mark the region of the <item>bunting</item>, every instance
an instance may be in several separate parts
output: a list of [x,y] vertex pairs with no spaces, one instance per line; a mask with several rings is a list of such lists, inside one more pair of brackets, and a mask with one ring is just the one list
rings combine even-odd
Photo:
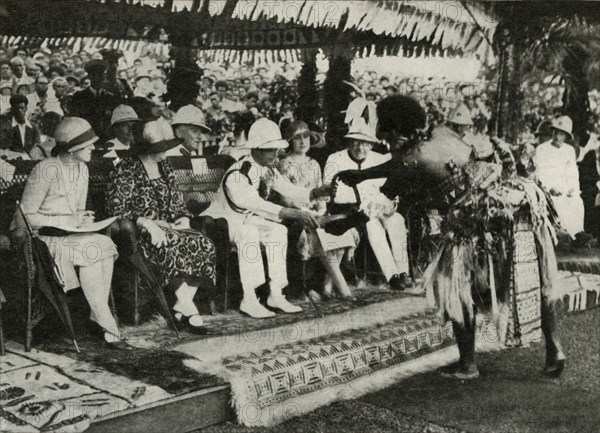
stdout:
[[[461,55],[472,53],[488,59],[490,48],[485,38],[491,39],[497,22],[474,3],[469,3],[469,12],[458,2],[423,2],[380,0],[362,0],[331,2],[308,0],[272,2],[256,0],[201,0],[192,11],[192,1],[179,3],[171,10],[163,7],[164,0],[149,1],[69,0],[55,0],[52,8],[40,8],[36,0],[7,1],[7,6],[2,10],[3,20],[2,32],[9,36],[9,45],[23,44],[55,46],[65,44],[74,48],[92,50],[106,47],[131,50],[133,41],[136,49],[148,48],[157,53],[166,54],[172,45],[194,51],[214,51],[209,55],[230,60],[238,57],[251,62],[259,52],[261,62],[268,56],[282,60],[305,58],[320,47],[326,52],[359,57],[367,53],[381,55],[405,54],[410,55]],[[59,20],[57,16],[66,16],[69,20]]]

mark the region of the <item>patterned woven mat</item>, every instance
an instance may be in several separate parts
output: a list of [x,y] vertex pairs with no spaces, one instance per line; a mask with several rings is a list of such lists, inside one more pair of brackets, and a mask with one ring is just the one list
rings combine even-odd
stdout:
[[579,272],[600,275],[600,247],[595,247],[587,248],[583,247],[575,250],[563,250],[559,249],[556,251],[559,270],[562,270],[574,272]]
[[[277,314],[274,318],[264,319],[255,319],[232,310],[228,311],[227,314],[218,314],[204,317],[207,333],[203,335],[195,335],[184,331],[180,332],[183,339],[178,339],[173,330],[163,321],[155,323],[148,323],[137,328],[129,327],[124,331],[127,336],[137,347],[144,346],[147,342],[149,348],[159,346],[166,349],[173,348],[190,342],[264,330],[293,324],[302,321],[316,319],[320,316],[308,301],[293,302],[303,307],[303,312],[299,314]],[[371,288],[367,289],[353,289],[353,293],[356,297],[357,301],[345,301],[337,298],[326,302],[317,302],[318,307],[325,317],[346,312],[377,303],[406,298],[414,298],[413,295],[396,292],[385,289]]]
[[[425,313],[409,316],[377,326],[350,330],[322,337],[275,346],[271,349],[223,358],[220,372],[216,373],[231,383],[233,404],[237,411],[239,422],[248,425],[262,425],[248,417],[248,410],[265,413],[283,406],[287,400],[364,377],[383,369],[429,354],[453,344],[453,334],[451,323],[441,324],[431,310]],[[205,368],[199,362],[194,368]]]
[[0,358],[0,431],[11,432],[35,432],[40,431],[79,432],[85,430],[94,418],[127,409],[141,406],[168,398],[173,395],[160,388],[112,374],[93,365],[62,356],[40,351],[24,352],[15,343],[9,343],[7,354]]

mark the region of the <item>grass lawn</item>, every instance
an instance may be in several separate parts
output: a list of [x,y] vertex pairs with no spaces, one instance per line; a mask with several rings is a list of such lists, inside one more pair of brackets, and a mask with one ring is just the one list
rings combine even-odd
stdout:
[[293,419],[273,428],[247,428],[231,423],[221,424],[202,431],[211,433],[274,432],[359,432],[446,433],[462,431],[503,433],[596,432],[600,431],[600,308],[566,316],[561,320],[561,338],[568,359],[566,369],[560,379],[547,379],[540,374],[544,359],[543,345],[539,344],[523,349],[512,349],[494,353],[480,354],[478,360],[481,376],[479,380],[467,383],[442,378],[434,372],[419,375],[406,379],[380,391],[355,400],[339,402],[319,409],[307,415]]

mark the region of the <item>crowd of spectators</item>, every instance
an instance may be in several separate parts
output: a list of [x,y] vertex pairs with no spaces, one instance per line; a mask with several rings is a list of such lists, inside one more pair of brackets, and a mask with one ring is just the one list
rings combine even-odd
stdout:
[[[200,64],[204,72],[196,105],[203,110],[212,133],[204,137],[209,143],[238,140],[240,132],[258,118],[267,117],[280,125],[284,119],[294,120],[294,111],[297,98],[297,84],[301,65],[285,63],[273,65],[232,65],[227,67],[216,63]],[[89,63],[103,58],[102,52],[74,51],[66,47],[31,49],[16,47],[0,47],[0,114],[5,115],[11,110],[10,98],[18,93],[27,99],[25,117],[43,139],[51,134],[52,125],[71,112],[73,94],[91,85]],[[490,102],[495,91],[495,84],[481,81],[452,81],[443,76],[412,76],[377,72],[364,63],[353,69],[353,96],[363,95],[368,100],[377,103],[387,95],[404,94],[416,98],[427,111],[429,123],[432,127],[445,121],[453,108],[462,103],[470,109],[476,130],[485,130],[492,113]],[[171,68],[170,60],[142,50],[139,56],[126,55],[114,60],[112,71],[120,86],[119,91],[131,96],[140,96],[152,100],[156,106],[166,108],[162,98],[166,91]],[[521,139],[523,143],[535,141],[534,133],[542,121],[551,119],[561,113],[563,88],[554,81],[541,81],[524,87],[524,121]],[[590,94],[591,123],[597,125],[600,112],[600,93],[594,89]],[[323,95],[322,88],[326,75],[321,69],[316,76],[318,94]],[[323,117],[316,120],[323,131]]]
[[[322,162],[306,157],[310,148],[324,147],[322,129],[313,136],[312,126],[294,119],[300,65],[287,64],[226,67],[216,64],[199,64],[203,74],[189,87],[200,89],[194,104],[166,105],[178,71],[171,72],[171,62],[145,53],[130,62],[113,50],[98,52],[16,48],[0,50],[0,141],[0,157],[45,160],[62,155],[67,162],[90,162],[93,149],[106,155],[122,150],[139,157],[114,155],[115,170],[111,176],[112,214],[123,218],[141,214],[136,223],[150,234],[146,248],[162,247],[167,255],[149,259],[164,270],[174,269],[173,263],[181,263],[179,273],[202,268],[202,276],[215,284],[215,248],[203,234],[178,234],[178,230],[190,230],[188,217],[177,218],[183,211],[182,199],[169,203],[167,199],[175,197],[173,176],[158,165],[168,156],[202,156],[199,140],[219,143],[219,153],[248,134],[245,149],[253,159],[268,188],[282,195],[287,191],[275,187],[278,177],[269,174],[278,157],[277,150],[292,147],[286,159],[294,170],[286,169],[285,157],[280,160],[282,174],[303,184]],[[380,145],[374,125],[386,102],[404,99],[398,95],[412,96],[410,112],[425,112],[430,132],[458,142],[478,159],[498,157],[486,132],[493,113],[490,105],[495,85],[473,81],[453,81],[444,77],[383,74],[370,68],[354,71],[348,86],[353,100],[346,113],[348,149],[328,155],[329,166],[345,171],[380,166],[392,157],[388,149],[370,150]],[[546,83],[527,87],[525,94],[524,137],[541,146],[530,156],[539,160],[552,139],[559,141],[565,155],[572,159],[572,171],[564,176],[575,181],[565,194],[553,187],[554,195],[580,201],[577,166],[580,162],[565,140],[573,141],[572,120],[561,113],[562,94],[559,85]],[[407,260],[401,263],[400,257],[408,257],[405,220],[395,211],[398,203],[387,197],[381,203],[371,202],[381,215],[368,215],[367,235],[389,286],[401,290],[412,287]],[[258,186],[252,183],[236,192],[235,185],[230,188],[243,201],[249,193],[255,199],[245,208],[234,208],[223,183],[206,213],[213,218],[221,217],[220,208],[228,210],[230,234],[240,230],[235,236],[280,236],[273,244],[285,245],[285,230],[257,221],[255,235],[241,228],[239,209],[250,209],[258,202],[267,203]],[[108,341],[120,340],[115,322],[107,307],[109,287],[92,288],[82,286]],[[240,310],[254,317],[270,317],[274,314],[259,306],[253,288],[258,270],[239,259],[244,297]],[[353,201],[344,201],[331,185],[333,179],[324,176],[319,182],[302,192],[310,200],[330,197],[334,204],[353,204],[339,214],[348,215],[356,211],[357,191],[347,189]],[[179,318],[196,330],[203,325],[196,308],[192,305],[198,282],[182,285],[176,292]],[[302,309],[287,302],[281,293],[287,283],[285,259],[277,263],[268,304],[287,313],[297,313]],[[582,188],[588,208],[598,208],[597,157],[583,164],[584,179],[592,179],[588,188]],[[322,257],[342,259],[342,248],[326,251],[310,246],[318,237],[316,232],[306,232],[301,255]],[[291,206],[277,212],[277,218],[311,222],[309,229],[318,227],[315,217]],[[353,298],[339,268],[330,267],[327,295],[334,281],[344,298]],[[45,191],[30,186],[30,214],[36,214],[35,204],[55,195],[66,197],[65,191]],[[598,91],[590,93],[592,113],[597,129]],[[569,233],[574,238],[583,232],[583,201],[577,227]],[[316,73],[317,94],[323,95],[324,72]],[[296,168],[306,165],[307,179],[295,178]],[[344,240],[344,248],[356,248],[357,235]],[[249,167],[238,161],[237,171],[248,176]],[[383,183],[362,196],[375,198]],[[144,125],[140,135],[134,138],[133,124]],[[548,120],[549,138],[539,127]],[[98,268],[90,281],[103,279]],[[160,210],[149,198],[168,205]],[[81,178],[88,176],[83,164],[79,164]],[[88,192],[81,189],[76,201],[83,200]],[[165,284],[176,275],[160,275]],[[597,134],[591,140],[596,142],[593,155],[598,155]],[[328,233],[339,237],[350,230],[346,230]],[[106,249],[112,248],[111,241],[104,239]],[[140,197],[131,201],[132,190]],[[558,179],[550,169],[549,178]],[[96,149],[96,136],[102,140]],[[563,157],[547,158],[552,162]],[[388,140],[391,147],[399,143]]]

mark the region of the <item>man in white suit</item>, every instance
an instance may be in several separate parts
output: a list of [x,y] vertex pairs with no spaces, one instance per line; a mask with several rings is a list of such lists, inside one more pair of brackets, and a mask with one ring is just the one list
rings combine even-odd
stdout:
[[[368,215],[372,218],[366,224],[368,238],[381,269],[391,288],[395,290],[403,290],[413,285],[408,273],[407,232],[403,216],[396,212],[394,206],[389,209],[384,209],[376,216]],[[345,138],[348,142],[348,149],[331,154],[328,159],[324,171],[324,183],[331,183],[338,172],[349,170],[362,170],[383,164],[391,159],[391,154],[382,154],[371,151],[373,145],[378,142],[373,132],[362,119],[356,119]],[[383,178],[363,181],[354,189],[339,182],[334,200],[334,213],[346,213],[358,206],[358,202],[365,202],[370,201],[372,205],[379,206],[373,202],[379,197],[383,197],[380,190],[387,179]],[[381,205],[385,207],[384,203],[388,199],[381,199]]]
[[319,225],[314,215],[298,209],[286,208],[266,200],[269,190],[273,190],[285,196],[300,208],[307,207],[311,200],[331,195],[332,187],[326,186],[311,190],[295,186],[272,167],[276,157],[277,150],[288,147],[288,142],[282,139],[280,130],[275,123],[265,118],[261,118],[254,123],[249,130],[247,143],[244,147],[251,149],[251,155],[245,156],[232,166],[225,175],[215,198],[204,214],[216,218],[224,218],[228,221],[230,241],[237,247],[240,275],[244,294],[240,310],[254,318],[265,318],[274,316],[273,312],[264,307],[257,299],[255,290],[266,282],[261,251],[261,246],[265,248],[269,275],[270,295],[267,301],[269,307],[288,313],[302,312],[301,307],[291,304],[281,292],[288,284],[286,265],[287,243],[287,228],[279,222],[285,219],[295,220],[303,225],[315,228]]

